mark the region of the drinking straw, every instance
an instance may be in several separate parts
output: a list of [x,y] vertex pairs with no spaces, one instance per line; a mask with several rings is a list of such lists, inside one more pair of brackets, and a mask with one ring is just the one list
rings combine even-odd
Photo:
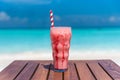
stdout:
[[54,23],[53,14],[52,10],[50,10],[50,15],[51,27],[54,27]]

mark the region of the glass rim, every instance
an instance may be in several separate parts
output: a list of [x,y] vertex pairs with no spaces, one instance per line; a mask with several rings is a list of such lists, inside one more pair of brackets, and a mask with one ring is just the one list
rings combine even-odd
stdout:
[[54,27],[50,27],[53,28],[72,28],[69,26],[56,26]]

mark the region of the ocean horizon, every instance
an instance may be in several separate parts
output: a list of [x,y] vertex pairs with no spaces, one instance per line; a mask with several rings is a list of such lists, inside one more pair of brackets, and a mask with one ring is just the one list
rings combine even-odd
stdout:
[[[1,70],[7,66],[10,63],[15,60],[52,60],[51,39],[50,41],[50,29],[11,29],[4,30],[6,29],[1,29],[0,32],[0,70]],[[71,46],[70,45],[69,59],[108,59],[112,59],[118,62],[119,65],[120,63],[120,59],[119,61],[120,55],[120,42],[119,44],[120,38],[120,28],[104,28],[100,29],[96,28],[84,29],[74,29],[73,27],[72,31]]]
[[[50,29],[50,28],[49,24],[48,26],[38,26],[34,27],[30,26],[32,27],[28,26],[24,27],[25,26],[21,27],[23,26],[15,27],[17,26],[13,27],[9,27],[1,26],[0,29],[3,30],[37,30],[46,29]],[[109,26],[111,25],[107,26],[90,26],[86,25],[88,26],[84,26],[80,25],[82,26],[78,26],[72,25],[73,26],[65,25],[64,26],[72,27],[70,28],[75,29],[119,29],[120,27],[120,26],[111,26],[113,25]],[[61,25],[58,25],[54,27],[59,27]]]
[[[50,33],[50,29],[14,29],[0,29],[0,53],[5,53],[9,52],[14,53],[21,51],[38,50],[48,49],[51,50],[51,46]],[[82,29],[76,29],[72,28],[72,34],[71,45],[71,49],[114,49],[118,49],[120,48],[119,46],[120,36],[119,38],[120,32],[120,28],[98,28]]]

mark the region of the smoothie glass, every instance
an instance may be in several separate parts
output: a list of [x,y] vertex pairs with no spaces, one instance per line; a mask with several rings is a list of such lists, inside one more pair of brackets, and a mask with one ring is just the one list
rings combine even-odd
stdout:
[[71,34],[72,36],[71,31],[71,27],[51,27],[50,35],[51,37],[52,49],[53,63],[54,67],[54,71],[61,72],[63,72],[67,70],[68,66],[68,62],[69,52],[70,44]]

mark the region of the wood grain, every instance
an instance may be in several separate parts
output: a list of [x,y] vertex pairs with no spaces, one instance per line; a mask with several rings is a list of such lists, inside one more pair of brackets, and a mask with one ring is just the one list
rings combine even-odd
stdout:
[[69,69],[69,78],[70,76],[69,80],[79,80],[79,76],[78,76],[76,68],[73,62],[70,63],[70,61],[68,65]]
[[[87,66],[88,65],[84,62],[79,62],[77,63],[76,64],[76,68],[77,66],[78,73],[80,77],[80,80],[95,80],[94,76],[92,74]],[[87,76],[87,77],[86,78],[86,76]]]
[[63,73],[64,77],[64,80],[70,80],[70,70],[68,65],[68,70]]
[[52,64],[51,63],[49,75],[48,78],[48,80],[64,80],[62,79],[63,77],[61,72],[54,72],[54,68]]
[[60,72],[55,72],[52,63],[52,61],[35,60],[18,60],[20,61],[15,61],[9,65],[2,71],[0,73],[0,80],[120,80],[120,66],[117,65],[117,64],[110,60],[75,60],[69,61],[68,66],[68,70],[65,72],[64,73]]
[[12,80],[16,77],[18,77],[16,76],[20,73],[18,72],[21,72],[23,68],[27,65],[27,62],[25,61],[15,61],[12,63],[1,72],[0,73],[0,80]]
[[117,64],[110,60],[103,60],[99,61],[99,63],[110,76],[115,80],[120,80],[120,66],[117,65]]
[[94,62],[92,63],[88,63],[89,66],[95,76],[97,80],[112,80],[110,76],[97,64],[99,63]]
[[53,72],[53,80],[63,80],[63,76],[61,75],[64,73],[60,72]]
[[42,63],[44,62],[40,62],[39,65],[39,66],[36,71],[32,79],[30,80],[47,80],[49,68],[50,67],[50,63],[46,62]]
[[32,76],[34,73],[38,65],[38,63],[34,62],[29,62],[28,64],[24,69],[17,77],[15,80],[29,80],[33,77]]

